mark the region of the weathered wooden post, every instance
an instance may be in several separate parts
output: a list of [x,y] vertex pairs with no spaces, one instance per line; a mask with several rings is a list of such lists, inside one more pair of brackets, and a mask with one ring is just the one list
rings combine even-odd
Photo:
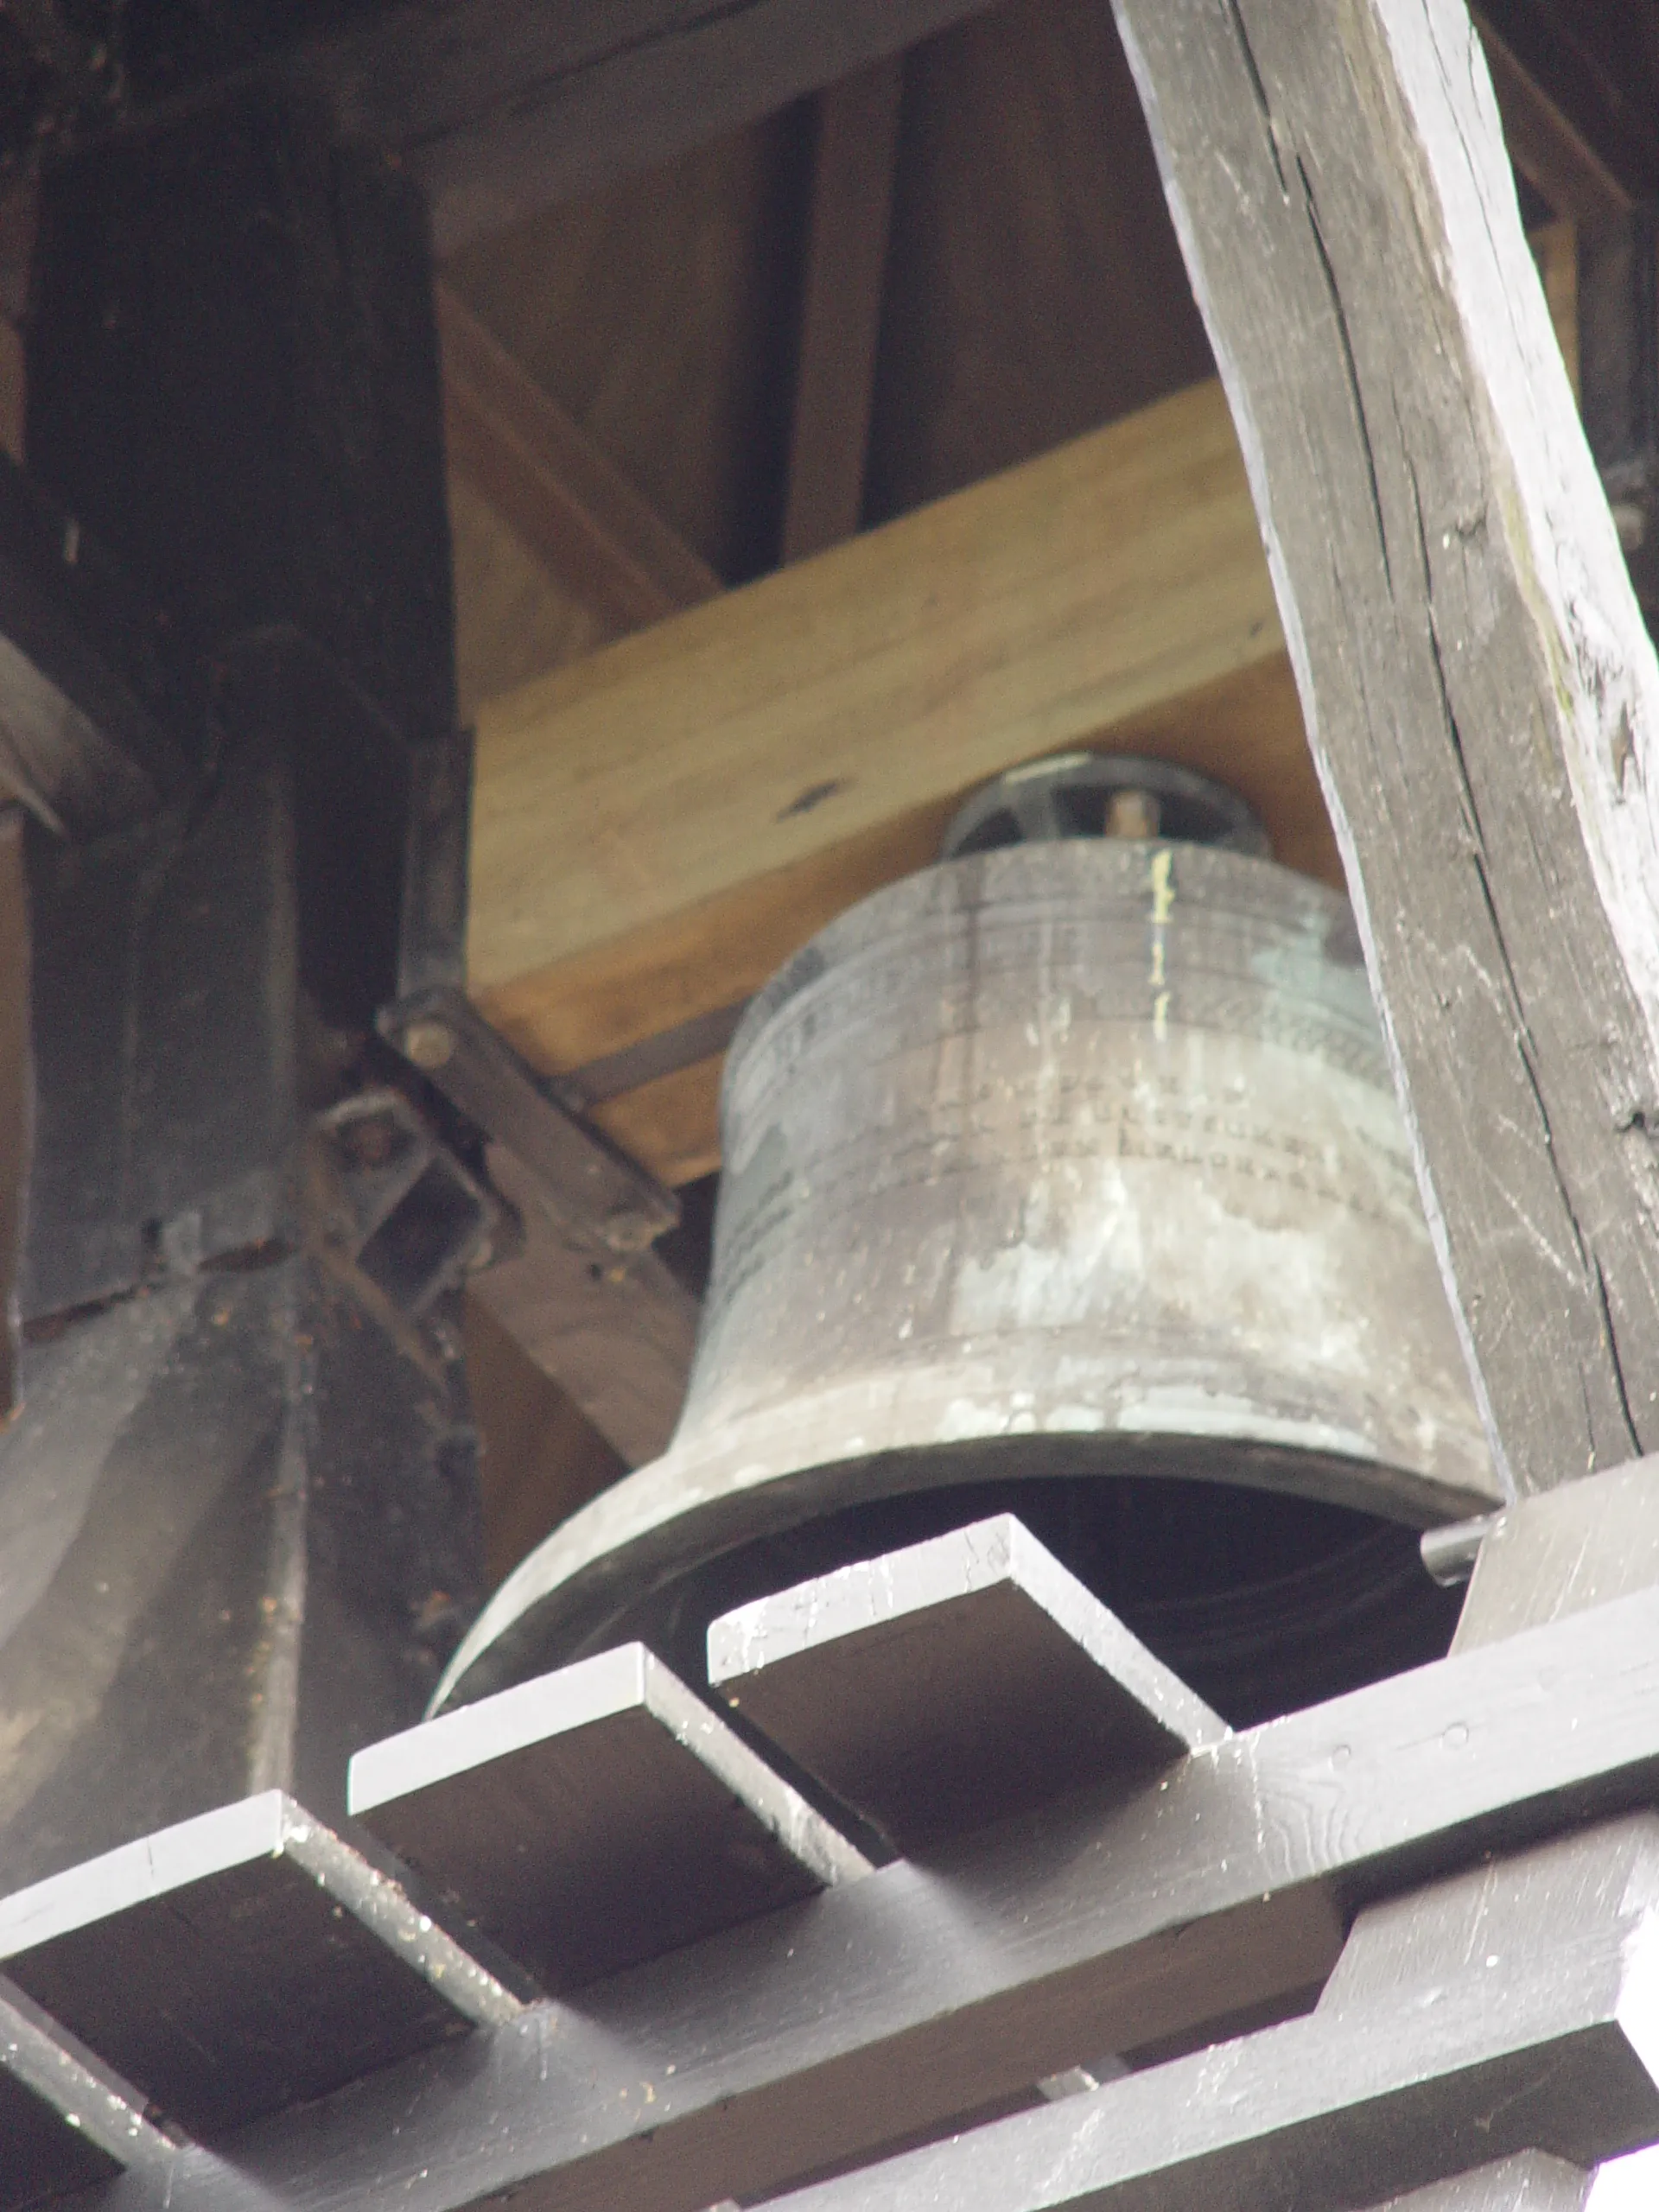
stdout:
[[1650,783],[1659,738],[1659,671],[1576,413],[1522,231],[1485,63],[1463,0],[1337,0],[1313,11],[1281,0],[1114,0],[1158,148],[1166,188],[1243,445],[1306,717],[1415,1139],[1421,1179],[1500,1463],[1522,1495],[1659,1445],[1659,853]]

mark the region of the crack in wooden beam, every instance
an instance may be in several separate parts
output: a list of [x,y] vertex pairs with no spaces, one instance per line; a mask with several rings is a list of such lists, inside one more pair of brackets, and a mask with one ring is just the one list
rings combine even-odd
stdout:
[[1240,428],[1298,677],[1408,1117],[1427,1205],[1501,1470],[1521,1493],[1625,1459],[1659,1436],[1659,1166],[1647,1128],[1659,1118],[1659,854],[1641,765],[1659,738],[1659,674],[1523,240],[1494,99],[1474,30],[1458,0],[1332,0],[1313,16],[1288,0],[1240,0],[1231,16],[1200,0],[1114,0],[1155,137],[1172,207]]

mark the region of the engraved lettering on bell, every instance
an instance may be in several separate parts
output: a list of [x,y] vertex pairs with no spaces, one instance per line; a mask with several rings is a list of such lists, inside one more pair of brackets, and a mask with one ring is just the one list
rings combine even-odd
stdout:
[[[946,860],[838,918],[753,1001],[727,1059],[714,1268],[690,1391],[671,1447],[559,1528],[505,1585],[459,1654],[448,1684],[463,1698],[635,1633],[698,1674],[706,1621],[734,1602],[997,1509],[1014,1510],[1231,1719],[1287,1707],[1443,1649],[1454,1606],[1421,1573],[1413,1529],[1489,1510],[1500,1497],[1440,1284],[1351,918],[1340,896],[1272,862],[1239,801],[1165,764],[1072,757],[1052,774],[977,797]],[[1157,819],[1160,836],[1111,834]]]

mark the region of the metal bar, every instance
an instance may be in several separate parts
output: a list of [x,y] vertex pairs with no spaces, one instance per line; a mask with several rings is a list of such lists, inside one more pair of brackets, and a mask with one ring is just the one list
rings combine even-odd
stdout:
[[459,1109],[514,1155],[538,1181],[545,1205],[570,1226],[591,1236],[603,1250],[620,1254],[640,1250],[678,1221],[679,1207],[672,1195],[598,1133],[588,1128],[556,1102],[511,1047],[456,990],[441,988],[387,1007],[378,1019],[381,1033]]
[[572,1112],[582,1112],[726,1052],[750,1002],[745,999],[706,1012],[552,1079],[552,1088]]

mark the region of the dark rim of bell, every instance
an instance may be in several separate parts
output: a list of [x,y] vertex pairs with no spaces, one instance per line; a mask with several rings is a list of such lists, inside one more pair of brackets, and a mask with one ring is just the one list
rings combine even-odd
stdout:
[[1263,859],[1270,855],[1270,843],[1255,814],[1236,794],[1209,778],[1170,762],[1128,754],[1079,751],[1040,760],[1007,772],[975,793],[955,815],[942,842],[941,858],[946,861],[1015,845],[1080,838],[1157,839],[1208,845]]

